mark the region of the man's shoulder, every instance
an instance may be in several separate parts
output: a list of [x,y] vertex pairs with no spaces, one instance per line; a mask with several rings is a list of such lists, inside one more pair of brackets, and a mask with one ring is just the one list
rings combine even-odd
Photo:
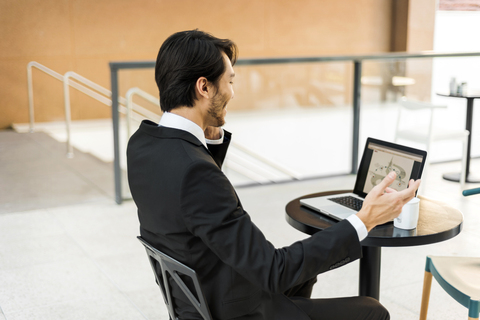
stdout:
[[201,146],[202,144],[194,135],[186,131],[178,129],[160,126],[157,124],[149,120],[143,120],[138,129],[132,137],[131,140],[140,139],[144,139],[147,137],[154,139],[165,139],[182,140],[190,143],[196,146]]
[[181,164],[187,165],[192,162],[205,162],[214,163],[214,162],[209,152],[197,138],[188,132],[178,129],[163,127],[158,127],[158,125],[150,121],[144,120],[136,132],[129,140],[127,152],[127,158],[131,161],[151,161],[163,163],[168,163],[176,167]]

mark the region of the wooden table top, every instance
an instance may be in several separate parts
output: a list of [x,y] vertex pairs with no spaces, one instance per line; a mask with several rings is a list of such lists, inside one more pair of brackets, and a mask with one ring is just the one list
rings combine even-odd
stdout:
[[[439,242],[452,238],[461,232],[463,225],[463,214],[458,210],[440,201],[420,196],[420,204],[419,221],[416,229],[410,230],[405,230],[393,227],[393,222],[378,226],[371,230],[368,237],[362,241],[362,245],[367,246],[389,247],[398,246],[412,246],[428,244]],[[312,194],[295,199],[289,202],[286,207],[286,218],[289,224],[301,231],[308,234],[312,234],[333,225],[336,221],[330,218],[305,207],[300,205],[300,199],[328,195],[332,195],[352,191],[346,190]]]

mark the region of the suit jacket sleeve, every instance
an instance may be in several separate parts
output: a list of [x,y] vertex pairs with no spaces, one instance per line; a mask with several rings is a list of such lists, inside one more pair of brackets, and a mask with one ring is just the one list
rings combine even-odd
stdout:
[[252,222],[248,214],[244,210],[233,188],[228,180],[213,162],[197,161],[191,164],[182,179],[181,197],[182,213],[182,218],[189,231],[200,238],[223,262],[229,265],[251,282],[257,284],[267,291],[280,293],[323,272],[359,258],[361,254],[360,245],[355,229],[348,221],[341,222],[330,228],[318,233],[307,239],[280,249],[275,249],[273,245],[267,241],[263,234]]

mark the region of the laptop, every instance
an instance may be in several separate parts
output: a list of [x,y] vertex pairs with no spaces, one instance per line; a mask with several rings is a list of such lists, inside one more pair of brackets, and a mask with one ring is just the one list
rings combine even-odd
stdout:
[[356,178],[355,186],[352,193],[348,193],[304,199],[300,200],[301,205],[339,221],[344,219],[353,214],[355,214],[361,209],[364,199],[370,190],[379,183],[392,171],[396,172],[397,178],[389,187],[400,191],[406,189],[410,179],[417,179],[421,178],[428,152],[393,143],[372,138],[368,138],[366,142],[364,151]]

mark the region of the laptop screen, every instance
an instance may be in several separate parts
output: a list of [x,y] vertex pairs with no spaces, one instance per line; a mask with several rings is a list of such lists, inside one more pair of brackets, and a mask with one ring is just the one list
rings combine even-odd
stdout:
[[406,189],[410,179],[417,179],[421,177],[426,157],[426,152],[421,150],[411,148],[375,139],[369,138],[366,144],[365,149],[360,166],[354,191],[358,195],[365,197],[371,189],[381,182],[386,175],[393,171],[397,174],[397,178],[389,187],[399,191]]

